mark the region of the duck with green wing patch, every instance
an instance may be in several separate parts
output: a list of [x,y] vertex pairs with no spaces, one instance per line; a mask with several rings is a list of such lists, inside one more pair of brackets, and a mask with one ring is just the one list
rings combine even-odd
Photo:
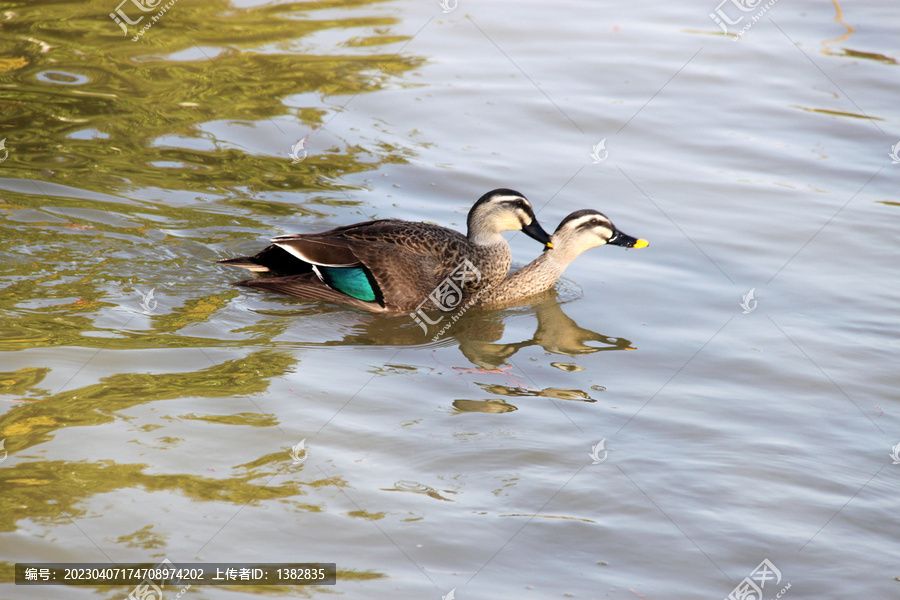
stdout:
[[264,277],[237,282],[238,285],[279,293],[307,300],[332,302],[379,313],[403,313],[418,309],[425,300],[424,309],[437,308],[429,297],[437,286],[468,260],[479,276],[465,280],[462,292],[468,297],[503,281],[511,265],[511,251],[501,232],[518,229],[549,247],[550,238],[537,221],[530,203],[521,193],[507,189],[497,189],[482,196],[468,212],[466,237],[456,231],[429,223],[384,219],[344,226],[320,233],[283,235],[271,239],[272,244],[254,256],[221,260],[222,264],[245,268]]

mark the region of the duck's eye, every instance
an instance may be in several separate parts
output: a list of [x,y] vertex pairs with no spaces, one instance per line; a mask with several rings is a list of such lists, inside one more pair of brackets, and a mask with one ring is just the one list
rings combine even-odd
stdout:
[[526,203],[522,200],[517,200],[515,204],[517,208],[524,210],[526,210]]

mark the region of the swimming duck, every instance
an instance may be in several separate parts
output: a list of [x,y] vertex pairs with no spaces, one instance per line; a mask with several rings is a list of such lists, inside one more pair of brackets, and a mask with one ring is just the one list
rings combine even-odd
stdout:
[[619,231],[605,215],[595,210],[587,209],[574,212],[563,219],[551,237],[552,244],[548,244],[543,253],[532,262],[508,276],[499,284],[482,291],[474,304],[481,305],[507,304],[546,291],[553,286],[569,264],[582,253],[589,249],[608,244],[623,246],[627,248],[641,248],[650,245],[646,240],[632,237]]
[[456,306],[463,298],[503,281],[511,265],[511,249],[500,233],[509,230],[520,230],[548,247],[551,239],[537,221],[530,203],[521,193],[508,189],[497,189],[483,195],[473,206],[467,216],[467,237],[454,230],[429,223],[387,219],[352,224],[320,233],[282,235],[271,239],[272,244],[254,256],[226,259],[218,262],[273,276],[241,281],[234,284],[289,295],[298,298],[339,303],[377,313],[398,313]]

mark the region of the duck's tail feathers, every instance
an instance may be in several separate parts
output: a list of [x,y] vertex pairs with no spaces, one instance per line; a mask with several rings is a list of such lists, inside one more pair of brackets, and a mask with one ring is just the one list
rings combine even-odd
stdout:
[[236,258],[225,259],[217,261],[220,264],[231,266],[244,268],[256,273],[267,273],[271,270],[266,266],[261,264],[254,259],[254,257],[238,257]]
[[217,261],[221,264],[244,268],[255,273],[265,273],[277,276],[297,275],[311,272],[311,265],[297,258],[278,246],[271,245],[254,256],[233,258]]

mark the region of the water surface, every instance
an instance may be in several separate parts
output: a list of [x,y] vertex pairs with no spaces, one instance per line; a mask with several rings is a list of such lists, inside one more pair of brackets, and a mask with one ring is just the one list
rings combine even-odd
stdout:
[[[898,594],[896,501],[900,469],[889,456],[899,440],[896,231],[900,169],[888,154],[899,139],[895,7],[779,1],[739,37],[755,13],[711,3],[510,2],[425,2],[178,2],[135,40],[107,16],[117,8],[110,2],[4,3],[0,25],[0,158],[0,312],[0,432],[7,454],[0,467],[0,558],[7,583],[15,562],[336,562],[339,580],[334,588],[194,587],[186,597],[309,596],[455,598],[724,598],[766,558],[781,578],[766,583],[764,598],[837,597],[889,598]],[[530,198],[545,229],[581,207],[601,209],[625,232],[651,240],[647,249],[599,248],[582,255],[553,293],[518,308],[470,311],[434,342],[408,317],[385,317],[231,287],[241,274],[214,261],[260,249],[273,234],[316,231],[369,218],[400,217],[462,228],[474,199],[495,187],[513,187]],[[20,587],[1,583],[8,598],[122,598],[125,587]],[[509,235],[517,266],[529,262],[541,249],[524,235]],[[725,36],[709,15],[719,8],[739,23]]]

